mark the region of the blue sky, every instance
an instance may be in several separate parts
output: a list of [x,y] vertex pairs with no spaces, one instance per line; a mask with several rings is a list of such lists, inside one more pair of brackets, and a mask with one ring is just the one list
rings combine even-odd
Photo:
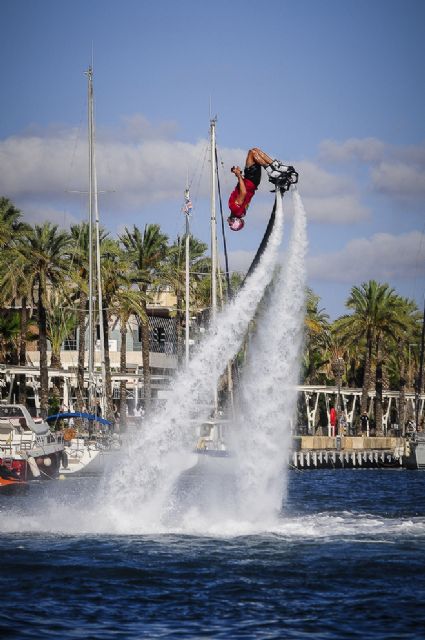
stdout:
[[[293,163],[300,171],[299,189],[309,217],[309,282],[332,318],[344,312],[344,303],[351,287],[372,278],[392,284],[398,292],[422,303],[425,290],[425,123],[424,40],[425,3],[421,0],[296,0],[230,2],[115,0],[0,0],[1,33],[0,56],[2,95],[0,102],[0,193],[14,200],[31,223],[48,219],[63,225],[86,219],[86,197],[68,191],[87,189],[86,79],[84,75],[94,53],[98,176],[102,222],[113,234],[128,226],[159,222],[172,239],[183,230],[181,207],[186,179],[189,174],[194,211],[192,226],[194,234],[208,242],[209,186],[206,152],[210,113],[217,116],[217,141],[222,170],[221,184],[224,204],[233,185],[230,166],[243,163],[247,148],[258,145],[271,155]],[[245,231],[228,235],[231,268],[246,268],[262,236],[273,201],[265,179],[249,210]]]

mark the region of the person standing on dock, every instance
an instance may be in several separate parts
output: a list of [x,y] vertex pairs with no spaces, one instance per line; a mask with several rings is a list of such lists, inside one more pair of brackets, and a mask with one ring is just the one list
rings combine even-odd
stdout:
[[368,417],[367,412],[363,412],[360,419],[361,425],[361,435],[364,436],[369,436],[369,421]]
[[337,413],[335,407],[332,406],[330,409],[330,418],[331,432],[331,436],[334,437],[337,435]]

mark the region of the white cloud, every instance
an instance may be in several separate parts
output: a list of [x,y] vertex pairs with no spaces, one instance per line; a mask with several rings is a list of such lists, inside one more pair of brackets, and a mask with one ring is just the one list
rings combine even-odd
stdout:
[[362,139],[352,138],[340,143],[333,140],[325,140],[320,145],[319,155],[320,159],[327,162],[336,163],[349,162],[347,161],[356,160],[370,164],[381,160],[388,151],[388,145],[375,138],[368,138]]
[[421,167],[404,164],[397,162],[391,163],[387,162],[383,162],[371,171],[372,182],[375,189],[381,192],[394,195],[398,197],[405,197],[412,198],[416,196],[425,196],[425,167]]
[[308,270],[311,278],[333,282],[354,283],[371,279],[382,281],[387,281],[413,278],[425,275],[425,235],[417,230],[396,236],[386,233],[378,233],[369,238],[360,238],[350,241],[341,251],[310,257],[308,261]]
[[369,218],[370,213],[368,208],[363,205],[354,195],[333,195],[335,196],[316,198],[303,198],[308,220],[338,224],[344,224],[356,222]]
[[401,200],[414,200],[422,197],[425,193],[425,144],[402,146],[389,145],[375,138],[368,138],[364,139],[350,139],[340,143],[329,140],[324,141],[320,146],[320,157],[324,162],[341,163],[355,161],[366,165],[370,173],[372,191],[373,190]]
[[[369,218],[370,210],[361,202],[359,190],[350,176],[332,174],[321,166],[308,161],[296,162],[296,168],[299,173],[299,181],[298,188],[303,200],[309,221],[343,224],[349,224]],[[265,185],[270,189],[270,184],[265,181]],[[285,206],[291,213],[292,207]],[[289,196],[285,196],[285,205]],[[264,192],[267,187],[263,186]]]
[[[132,142],[145,140],[170,139],[174,139],[177,131],[177,123],[173,121],[164,121],[156,125],[151,122],[142,114],[135,114],[123,117],[121,126],[113,136],[121,140],[127,140]],[[108,131],[102,131],[103,136],[108,136],[112,132]]]
[[[143,140],[117,139],[116,135],[98,137],[96,152],[98,183],[99,190],[114,191],[107,199],[110,204],[118,203],[124,209],[140,207],[150,203],[182,196],[188,173],[193,185],[193,190],[200,196],[208,194],[209,186],[207,140],[200,140],[195,144],[165,138],[151,130]],[[59,131],[48,131],[45,135],[34,134],[10,137],[0,142],[0,192],[11,198],[60,198],[68,189],[87,190],[88,176],[87,144],[85,134],[75,130]],[[241,152],[223,149],[220,154],[227,159]],[[134,138],[141,135],[139,130]]]
[[67,211],[63,210],[62,211],[50,208],[42,207],[43,208],[34,207],[31,205],[25,206],[25,222],[32,224],[41,224],[46,221],[49,221],[57,225],[62,228],[68,229],[70,225],[79,224],[81,221]]
[[310,161],[302,161],[297,163],[296,168],[299,173],[299,189],[304,195],[309,196],[329,197],[330,195],[341,194],[355,194],[358,188],[355,183],[351,178],[344,175],[337,175],[330,172],[325,169],[322,164],[317,164]]
[[[99,132],[97,137],[96,154],[99,190],[106,191],[107,195],[102,198],[102,210],[125,212],[136,211],[153,204],[180,201],[189,174],[192,201],[210,196],[208,141],[204,139],[191,143],[174,139],[175,125],[171,123],[153,125],[142,115],[134,115],[117,128]],[[0,193],[20,202],[36,202],[42,207],[60,208],[63,202],[69,205],[70,199],[64,192],[71,190],[87,190],[88,177],[87,138],[85,131],[74,129],[62,129],[55,127],[43,132],[39,130],[8,138],[0,142]],[[343,224],[365,219],[370,214],[362,202],[358,187],[351,176],[332,174],[321,165],[308,161],[295,163],[300,175],[299,188],[304,199],[311,220]],[[236,163],[243,164],[247,150],[220,148],[219,157],[222,180],[221,188],[224,208],[229,194],[235,183],[229,168]],[[251,207],[254,222],[267,218],[270,210],[270,185],[264,175],[259,195]]]

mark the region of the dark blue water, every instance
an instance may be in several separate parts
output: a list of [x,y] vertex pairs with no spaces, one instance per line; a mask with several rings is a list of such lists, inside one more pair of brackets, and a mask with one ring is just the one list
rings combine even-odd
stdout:
[[67,523],[75,523],[84,530],[97,530],[84,506],[95,494],[96,480],[75,480],[34,486],[26,495],[0,496],[1,582],[0,633],[9,638],[80,639],[139,638],[311,638],[320,639],[353,638],[396,639],[425,637],[425,473],[384,470],[290,472],[288,501],[276,525],[249,535],[226,535],[171,533],[136,535],[87,534],[66,534]]

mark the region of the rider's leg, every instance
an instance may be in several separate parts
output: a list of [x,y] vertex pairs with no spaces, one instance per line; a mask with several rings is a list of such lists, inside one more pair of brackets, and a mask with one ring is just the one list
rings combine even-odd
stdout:
[[262,166],[265,167],[273,162],[272,158],[260,149],[258,148],[254,148],[251,150],[253,155],[256,162]]

